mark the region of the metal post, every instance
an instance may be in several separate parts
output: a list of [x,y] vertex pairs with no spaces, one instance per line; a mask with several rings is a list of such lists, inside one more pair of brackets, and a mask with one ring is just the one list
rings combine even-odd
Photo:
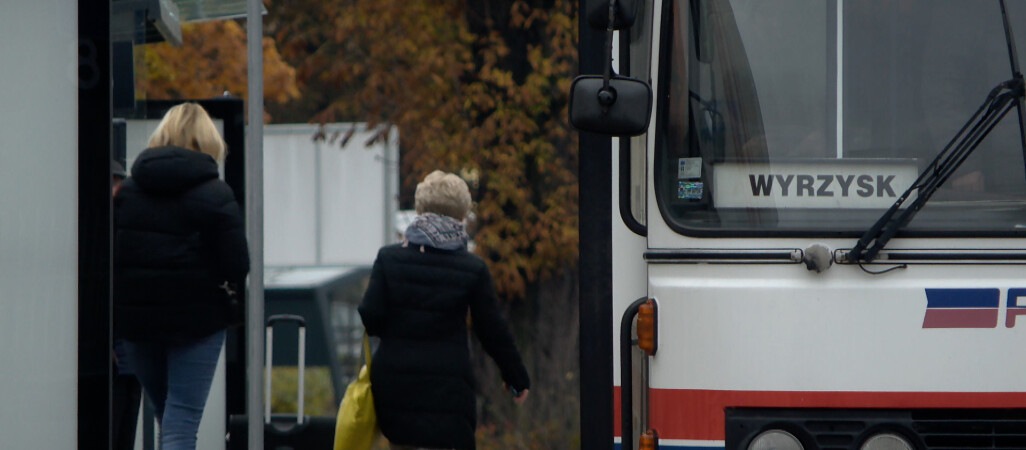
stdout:
[[297,424],[303,424],[305,419],[304,415],[305,385],[305,358],[306,350],[305,352],[306,329],[305,325],[301,324],[298,331],[299,346],[298,359],[298,366],[297,415]]
[[[265,380],[271,380],[273,364],[273,337],[272,326],[267,326],[264,341],[266,348],[264,363],[264,374]],[[271,423],[271,384],[268,382],[264,384],[264,416],[263,423],[266,425]]]
[[321,171],[322,173],[322,148],[323,140],[314,140],[314,165],[313,169],[314,199],[314,219],[315,261],[316,265],[321,265],[324,263],[323,258],[323,206],[323,189]]
[[[611,197],[612,163],[611,138],[590,133],[579,133],[579,221],[580,225],[579,254],[579,303],[580,319],[579,330],[580,352],[580,411],[581,449],[613,449],[613,326],[614,322],[612,306],[612,201]],[[609,62],[601,50],[606,34],[592,28],[584,17],[589,5],[603,0],[582,0],[579,7],[580,17],[578,24],[579,72],[583,74],[601,73]],[[621,386],[621,393],[629,391]]]
[[251,259],[246,310],[246,379],[248,430],[248,446],[252,449],[264,449],[264,423],[259,419],[263,411],[262,387],[263,383],[263,354],[264,344],[262,331],[264,326],[263,255],[263,82],[262,59],[262,4],[260,0],[247,0],[247,110],[248,124],[246,141],[247,145],[245,168],[247,235]]
[[384,174],[383,178],[385,182],[384,191],[384,206],[385,215],[384,238],[383,242],[387,245],[395,242],[396,229],[395,222],[398,209],[398,202],[397,197],[399,164],[398,151],[398,133],[394,125],[389,124],[385,134],[382,159]]

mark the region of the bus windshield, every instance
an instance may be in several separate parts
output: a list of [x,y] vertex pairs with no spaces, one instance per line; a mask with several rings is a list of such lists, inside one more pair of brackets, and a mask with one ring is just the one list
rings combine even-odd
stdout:
[[[859,236],[881,216],[949,143],[997,85],[1013,77],[1013,61],[1022,56],[1006,38],[1000,1],[962,0],[676,0],[667,3],[661,41],[656,119],[655,178],[657,198],[663,217],[678,232],[694,235],[789,235]],[[902,231],[908,235],[1013,235],[1026,233],[1026,165],[1022,133],[1021,99]],[[1026,25],[1026,2],[1014,1],[1007,4],[1008,23]]]

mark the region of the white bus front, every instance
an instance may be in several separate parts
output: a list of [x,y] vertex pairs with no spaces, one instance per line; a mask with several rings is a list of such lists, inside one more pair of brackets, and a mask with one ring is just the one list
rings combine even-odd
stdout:
[[[1026,197],[1021,74],[1017,74],[1014,31],[1026,36],[1026,1],[862,0],[670,0],[642,2],[637,24],[619,37],[628,40],[630,75],[651,82],[655,101],[647,135],[629,140],[630,157],[616,158],[623,172],[624,221],[614,207],[614,337],[627,306],[638,297],[652,298],[657,306],[658,352],[629,363],[635,389],[614,385],[615,399],[630,391],[635,405],[630,423],[632,431],[656,430],[660,448],[795,449],[929,449],[1026,448]],[[873,248],[877,223],[896,235],[888,241],[881,239],[871,256],[850,253],[860,238]],[[879,220],[907,190],[909,194],[895,216],[916,208],[905,220]],[[623,448],[634,448],[636,437],[622,438],[618,414],[614,433]],[[979,126],[970,120],[981,107],[991,120]],[[968,150],[936,161],[937,155],[961,145]],[[987,104],[989,92],[1008,97],[999,105]],[[929,174],[938,189],[925,195]]]

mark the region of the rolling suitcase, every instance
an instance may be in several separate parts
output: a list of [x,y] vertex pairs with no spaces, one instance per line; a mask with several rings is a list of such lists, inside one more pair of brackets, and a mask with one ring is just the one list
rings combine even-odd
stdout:
[[[271,316],[267,320],[265,335],[264,412],[263,420],[264,428],[264,448],[279,450],[296,449],[294,450],[325,448],[329,449],[333,446],[335,422],[336,416],[309,416],[304,414],[305,339],[305,321],[302,316],[283,314]],[[272,414],[270,405],[273,338],[273,326],[281,322],[296,322],[298,326],[298,385],[297,410],[295,414],[281,413]],[[244,415],[230,417],[230,432],[228,438],[229,450],[248,450],[248,418]]]

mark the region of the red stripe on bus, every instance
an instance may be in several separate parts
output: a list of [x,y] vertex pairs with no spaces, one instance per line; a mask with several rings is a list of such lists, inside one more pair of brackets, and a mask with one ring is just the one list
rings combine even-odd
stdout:
[[[650,412],[650,426],[658,431],[661,439],[724,440],[724,408],[729,407],[856,408],[1026,408],[1026,392],[862,392],[840,391],[752,391],[718,390],[651,389],[649,394]],[[620,386],[614,386],[614,436],[620,436]]]
[[927,308],[923,323],[922,328],[996,328],[998,321],[998,308]]

